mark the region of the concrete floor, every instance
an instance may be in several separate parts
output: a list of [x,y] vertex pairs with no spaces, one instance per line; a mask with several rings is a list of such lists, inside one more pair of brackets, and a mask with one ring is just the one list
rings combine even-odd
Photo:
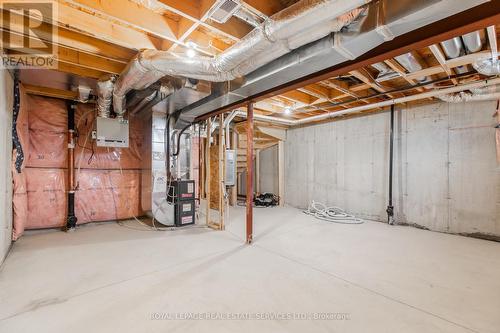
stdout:
[[[378,222],[368,222],[362,225],[340,225],[317,221],[293,208],[255,209],[255,243],[251,246],[242,245],[244,230],[244,208],[232,209],[232,220],[224,233],[200,228],[169,232],[136,231],[113,223],[88,225],[70,234],[52,230],[27,234],[16,243],[0,272],[0,332],[316,332],[500,332],[500,244],[492,242],[426,231],[408,227],[392,227]],[[200,313],[249,313],[262,316],[314,313],[347,313],[348,320],[323,320],[166,320],[167,313]],[[141,228],[133,222],[127,222],[128,227]]]

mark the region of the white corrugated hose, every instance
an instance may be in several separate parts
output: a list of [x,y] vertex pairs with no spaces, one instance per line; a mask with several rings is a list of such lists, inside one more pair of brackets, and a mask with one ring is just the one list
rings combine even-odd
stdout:
[[336,207],[328,207],[324,204],[313,200],[309,206],[308,209],[303,211],[306,214],[313,216],[318,219],[327,221],[329,222],[347,224],[361,224],[365,221],[347,213],[343,209]]

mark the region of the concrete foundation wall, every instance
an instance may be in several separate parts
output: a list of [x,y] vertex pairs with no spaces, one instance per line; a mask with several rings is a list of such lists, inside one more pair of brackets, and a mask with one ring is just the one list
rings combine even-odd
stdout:
[[11,172],[12,150],[12,126],[13,80],[9,72],[5,70],[0,70],[0,264],[2,263],[10,247],[12,235],[12,179]]
[[265,193],[267,192],[271,193],[278,194],[279,187],[278,170],[278,144],[269,148],[261,150],[259,155],[260,163],[260,171],[259,176],[260,186],[259,188],[261,193]]
[[[436,231],[485,236],[500,236],[500,167],[496,162],[495,127],[496,121],[492,116],[496,107],[496,101],[458,104],[437,103],[404,107],[398,106],[396,110],[394,181],[394,201],[396,220],[400,223],[413,224]],[[389,144],[390,112],[290,130],[285,146],[285,197],[288,204],[304,209],[312,199],[341,207],[354,214],[367,219],[387,221],[386,212],[388,193]]]

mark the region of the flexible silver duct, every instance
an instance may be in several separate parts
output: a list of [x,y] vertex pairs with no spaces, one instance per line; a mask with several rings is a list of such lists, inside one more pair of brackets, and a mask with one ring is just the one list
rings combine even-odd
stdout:
[[498,75],[500,75],[500,61],[497,59],[489,58],[485,58],[487,59],[480,59],[473,63],[473,68],[481,74],[489,76]]
[[240,41],[219,55],[213,58],[203,57],[192,59],[178,56],[165,51],[145,50],[129,63],[116,82],[113,97],[114,112],[122,116],[125,112],[125,96],[130,91],[144,89],[165,75],[180,76],[216,82],[228,81],[241,77],[286,54],[292,50],[326,36],[332,32],[339,31],[355,19],[364,10],[360,7],[372,0],[302,0],[267,19],[259,29],[255,29]]
[[[500,99],[500,91],[499,86],[493,86],[491,87],[487,87],[488,89],[480,88],[473,90],[471,89],[472,92],[462,92],[455,94],[449,94],[438,96],[440,100],[450,103],[457,103],[477,101],[497,100]],[[489,88],[494,88],[490,90]]]
[[98,117],[109,118],[110,114],[110,109],[112,101],[114,85],[115,80],[115,76],[107,76],[97,81],[97,94],[98,98],[97,103]]

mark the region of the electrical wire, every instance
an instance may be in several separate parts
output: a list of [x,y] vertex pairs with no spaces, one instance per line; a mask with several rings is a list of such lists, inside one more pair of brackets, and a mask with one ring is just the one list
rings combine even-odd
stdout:
[[336,207],[328,207],[324,204],[313,200],[309,206],[308,209],[303,211],[305,214],[313,216],[318,219],[326,221],[335,223],[350,224],[361,224],[365,221],[347,213],[343,209]]

